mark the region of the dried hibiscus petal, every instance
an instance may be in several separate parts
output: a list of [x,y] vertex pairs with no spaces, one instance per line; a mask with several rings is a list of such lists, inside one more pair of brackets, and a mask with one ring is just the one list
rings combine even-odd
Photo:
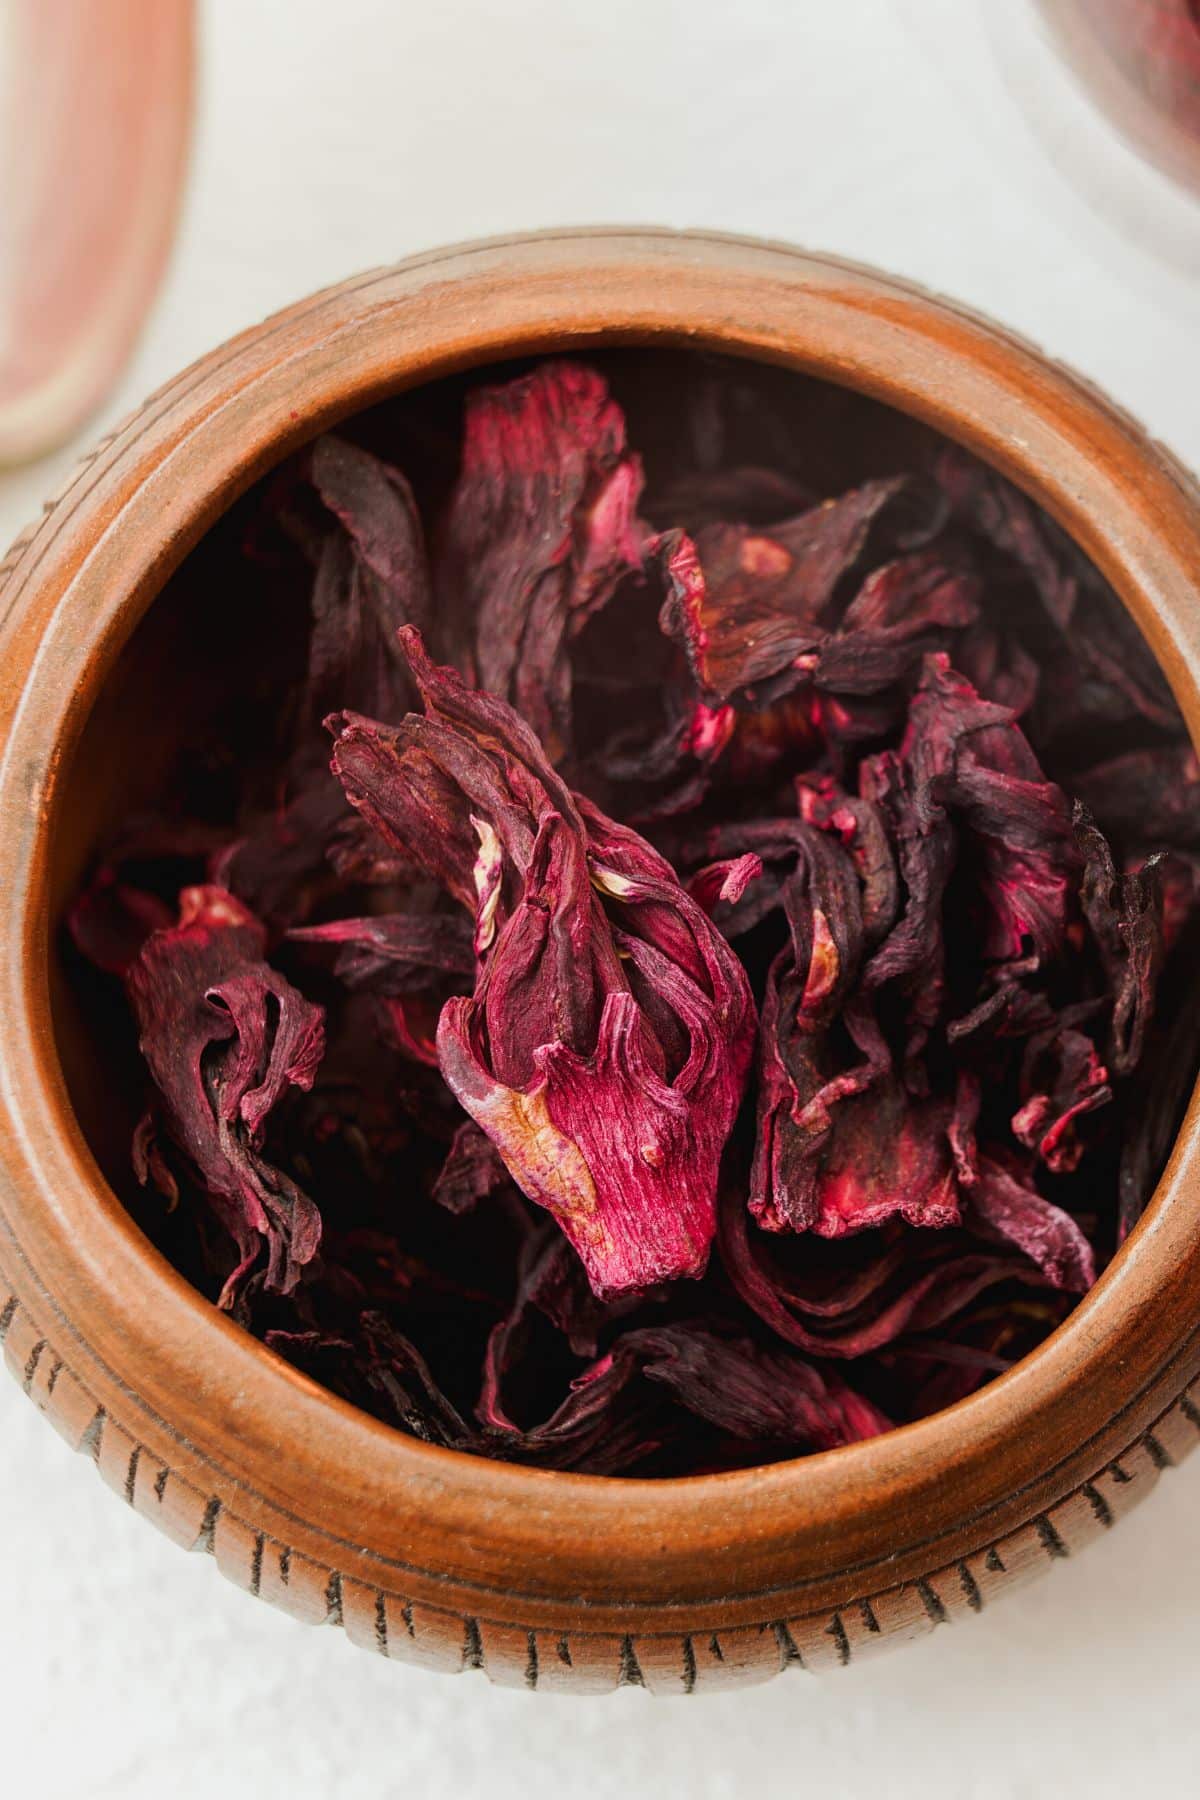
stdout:
[[636,514],[643,480],[639,460],[626,450],[624,419],[599,375],[575,363],[549,363],[503,387],[477,390],[468,402],[461,468],[439,546],[436,583],[453,660],[480,685],[512,704],[542,738],[555,759],[571,742],[569,638],[608,600],[623,576],[641,567],[643,533]]
[[711,918],[717,905],[729,907],[736,906],[750,886],[760,878],[763,872],[763,860],[757,853],[747,852],[706,865],[696,872],[687,883],[688,892]]
[[289,1088],[310,1088],[324,1050],[323,1014],[264,962],[265,930],[250,912],[228,892],[211,886],[184,890],[177,923],[153,932],[126,971],[126,986],[139,1031],[141,1049],[158,1092],[157,1110],[165,1133],[195,1171],[221,1221],[238,1245],[239,1262],[222,1289],[222,1305],[231,1306],[264,1245],[267,1249],[266,1286],[287,1294],[316,1254],[322,1233],[319,1211],[293,1180],[262,1155],[266,1122]]
[[1015,1245],[1035,1263],[1053,1286],[1083,1293],[1093,1284],[1096,1274],[1093,1252],[1081,1227],[1069,1214],[1044,1199],[1008,1169],[987,1159],[981,1159],[977,1178],[970,1190],[971,1219],[989,1234]]
[[1112,1101],[1107,1071],[1090,1036],[1068,1026],[1057,1026],[1031,1036],[1025,1051],[1022,1069],[1022,1104],[1012,1118],[1012,1133],[1019,1143],[1037,1152],[1048,1168],[1057,1173],[1069,1172],[1077,1168],[1086,1147],[1079,1130],[1081,1118]]
[[264,919],[292,924],[308,917],[329,881],[330,854],[346,819],[346,803],[324,769],[307,767],[288,786],[272,810],[256,811],[245,833],[224,846],[209,860],[208,875],[212,884],[228,888]]
[[1190,743],[1132,751],[1095,765],[1073,779],[1074,796],[1087,807],[1107,836],[1126,849],[1136,849],[1148,846],[1168,846],[1190,850],[1200,848],[1200,765]]
[[491,1196],[510,1179],[505,1165],[495,1145],[473,1120],[467,1119],[457,1128],[445,1160],[433,1186],[433,1197],[451,1212],[460,1213],[473,1209],[478,1202]]
[[853,1360],[881,1351],[905,1335],[941,1328],[988,1289],[1013,1280],[1036,1284],[1045,1278],[1022,1255],[979,1251],[961,1232],[919,1233],[929,1249],[916,1250],[905,1238],[893,1242],[866,1268],[822,1296],[796,1289],[785,1272],[775,1265],[765,1246],[779,1244],[778,1238],[755,1231],[742,1201],[730,1201],[720,1209],[720,1244],[724,1264],[740,1297],[780,1338],[815,1357]]
[[698,1324],[654,1327],[625,1335],[622,1346],[635,1351],[645,1377],[668,1387],[688,1409],[734,1436],[758,1441],[824,1449],[869,1438],[889,1429],[891,1421],[833,1371],[823,1371],[791,1354],[764,1350],[749,1340],[724,1338]]
[[366,1403],[413,1437],[449,1448],[474,1449],[479,1436],[462,1418],[440,1388],[421,1352],[380,1314],[367,1311],[348,1334],[312,1328],[305,1330],[268,1329],[264,1335],[267,1346],[326,1384],[361,1404]]
[[[933,1229],[958,1223],[959,1183],[954,1154],[961,1119],[952,1100],[911,1098],[894,1072],[879,1073],[870,1061],[840,1074],[795,1055],[786,1066],[777,1052],[762,1077],[757,1149],[750,1191],[750,1211],[769,1230],[811,1230],[829,1238],[876,1226],[894,1215]],[[764,1009],[764,1033],[771,1013]]]
[[768,701],[796,682],[798,660],[816,653],[830,631],[827,612],[839,582],[860,556],[874,520],[905,490],[903,480],[878,481],[762,533],[741,525],[715,524],[701,528],[694,540],[682,532],[667,533],[655,544],[669,588],[661,619],[663,630],[684,646],[700,694],[710,704],[723,703],[740,691],[756,690],[759,701]]
[[1062,944],[1073,861],[1069,810],[1061,789],[1046,780],[1027,741],[1008,709],[983,701],[942,655],[929,657],[898,757],[911,778],[909,790],[918,840],[937,826],[940,811],[957,821],[977,859],[984,955],[993,961],[1018,957],[1031,947],[1039,956],[1053,956]]
[[287,752],[285,777],[274,806],[254,811],[244,832],[211,860],[210,879],[233,890],[264,917],[293,924],[309,916],[317,899],[330,886],[330,862],[348,814],[344,799],[332,780],[313,729],[336,703],[388,717],[399,716],[411,701],[411,690],[396,633],[406,622],[425,623],[430,612],[430,584],[420,523],[409,485],[399,472],[350,442],[328,435],[312,446],[308,474],[313,487],[336,526],[320,537],[311,600],[311,622],[304,693]]
[[[554,1466],[583,1467],[594,1473],[614,1473],[656,1447],[657,1440],[645,1409],[631,1390],[637,1370],[636,1357],[619,1342],[613,1350],[598,1353],[595,1329],[584,1333],[583,1354],[589,1358],[583,1369],[569,1357],[548,1411],[534,1423],[522,1425],[515,1414],[522,1410],[528,1417],[531,1406],[520,1407],[512,1393],[523,1362],[527,1361],[536,1326],[563,1287],[561,1237],[549,1230],[532,1235],[522,1250],[512,1308],[488,1336],[476,1415],[495,1453]],[[597,1304],[590,1294],[585,1305],[592,1311]]]
[[410,486],[402,474],[358,446],[328,434],[313,445],[310,468],[312,486],[342,529],[326,536],[319,558],[313,590],[307,693],[310,715],[319,720],[331,707],[341,704],[388,718],[404,708],[410,695],[396,633],[406,622],[427,629],[431,610],[430,583],[420,522]]
[[977,619],[978,578],[943,561],[933,552],[919,552],[883,565],[869,575],[843,615],[837,630],[817,651],[810,674],[814,685],[842,695],[872,694],[907,679],[926,655],[944,645],[950,634],[971,626]]
[[172,911],[157,896],[120,881],[110,866],[101,869],[89,887],[84,890],[70,911],[69,928],[77,946],[94,965],[112,974],[124,975],[150,934],[172,924]]
[[1156,986],[1162,959],[1162,900],[1156,858],[1130,873],[1118,875],[1107,843],[1080,807],[1076,807],[1076,836],[1085,862],[1081,895],[1083,910],[1097,944],[1113,1000],[1108,1055],[1115,1073],[1125,1075],[1137,1066],[1154,1006]]
[[[1031,633],[1050,679],[1040,683],[1040,710],[1050,738],[1080,738],[1100,727],[1137,718],[1177,732],[1180,720],[1163,673],[1131,618],[1071,542],[1012,485],[961,451],[949,450],[938,460],[937,479],[956,512],[1024,574],[1039,601],[1045,630]],[[1019,639],[1014,648],[1024,655]]]
[[438,1027],[438,1060],[451,1091],[499,1149],[518,1186],[554,1215],[582,1257],[597,1293],[616,1292],[702,1271],[715,1226],[715,1191],[721,1155],[741,1099],[753,1041],[754,1009],[740,964],[662,859],[641,839],[574,798],[554,773],[529,729],[504,701],[468,690],[457,676],[430,663],[415,632],[403,637],[426,712],[390,730],[349,716],[336,719],[334,765],[350,801],[392,842],[416,860],[474,913],[479,972],[473,997],[448,1000]]
[[351,987],[369,985],[385,992],[393,988],[400,992],[427,984],[434,974],[466,976],[474,972],[472,936],[457,913],[414,913],[377,914],[363,918],[340,919],[313,926],[294,928],[286,934],[290,942],[339,945],[334,971]]

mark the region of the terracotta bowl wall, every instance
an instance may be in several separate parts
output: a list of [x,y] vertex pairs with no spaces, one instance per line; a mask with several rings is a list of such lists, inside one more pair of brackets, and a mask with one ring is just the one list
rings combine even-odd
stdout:
[[255,329],[178,378],[108,440],[0,570],[0,817],[0,1336],[16,1379],[129,1503],[244,1585],[311,1621],[338,1621],[367,1649],[544,1688],[597,1689],[635,1681],[675,1693],[769,1675],[791,1665],[830,1666],[988,1604],[994,1594],[1103,1532],[1195,1439],[1200,1415],[1186,1392],[1200,1370],[1200,1230],[1194,1105],[1150,1212],[1114,1265],[1056,1336],[1008,1375],[953,1410],[860,1446],[758,1470],[672,1482],[612,1481],[499,1466],[410,1441],[331,1397],[218,1316],[151,1248],[119,1200],[132,1094],[119,1043],[94,1032],[56,961],[55,923],[92,850],[135,796],[153,797],[170,750],[227,675],[197,609],[237,602],[203,590],[206,549],[185,560],[250,482],[316,431],[399,390],[508,357],[568,348],[639,345],[726,351],[847,387],[965,443],[1023,486],[1073,534],[1124,597],[1164,664],[1195,735],[1200,721],[1200,506],[1189,480],[1130,423],[1082,384],[985,322],[872,273],[775,247],[670,234],[598,232],[467,247],[358,279]]

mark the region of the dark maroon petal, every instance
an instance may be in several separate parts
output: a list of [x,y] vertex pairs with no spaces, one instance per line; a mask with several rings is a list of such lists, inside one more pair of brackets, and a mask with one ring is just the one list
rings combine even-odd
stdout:
[[873,694],[907,679],[918,668],[925,653],[948,646],[955,635],[975,623],[978,616],[978,579],[968,572],[947,566],[934,552],[923,551],[881,566],[870,574],[843,615],[837,632],[816,651],[810,676],[816,686],[843,695]]
[[860,795],[880,810],[893,841],[906,896],[899,919],[874,952],[863,977],[870,993],[896,985],[908,998],[912,1030],[906,1052],[910,1064],[941,1015],[946,1001],[945,920],[949,882],[958,872],[960,909],[970,909],[956,929],[968,926],[975,954],[992,967],[980,971],[991,986],[998,978],[996,965],[1052,962],[1063,949],[1076,864],[1065,799],[1056,785],[1044,781],[1030,747],[1006,709],[984,702],[941,656],[929,656],[900,747],[865,760],[860,769]]
[[[525,875],[523,890],[490,944],[487,963],[476,983],[475,1002],[489,1047],[492,1072],[506,1085],[525,1088],[535,1080],[538,1056],[544,1045],[557,1040],[572,1051],[584,1052],[595,1039],[605,987],[627,985],[590,880],[585,841],[554,812],[544,814]],[[488,901],[484,897],[477,918],[486,920]]]
[[776,1104],[766,1081],[750,1202],[751,1213],[768,1229],[810,1230],[829,1238],[877,1226],[896,1215],[915,1225],[938,1228],[959,1222],[959,1186],[953,1158],[955,1116],[951,1102],[910,1100],[894,1075],[870,1079],[870,1064],[812,1088],[788,1085]]
[[640,462],[626,451],[624,420],[600,376],[577,364],[556,361],[501,387],[476,390],[468,400],[461,473],[450,506],[438,554],[438,589],[456,662],[486,689],[512,704],[544,739],[556,759],[571,739],[569,636],[610,598],[619,580],[641,566],[642,531],[636,516],[642,481]]
[[315,1329],[298,1330],[268,1329],[263,1336],[268,1347],[296,1366],[357,1403],[370,1405],[381,1417],[420,1440],[449,1448],[480,1449],[479,1433],[466,1423],[442,1390],[420,1351],[379,1313],[368,1312],[343,1332]]
[[320,1239],[320,1217],[315,1206],[287,1175],[262,1155],[265,1122],[289,1087],[310,1088],[324,1049],[323,1014],[262,960],[266,933],[253,915],[225,890],[210,886],[183,891],[178,922],[150,936],[125,976],[144,1056],[160,1096],[164,1129],[193,1165],[218,1214],[238,1244],[241,1262],[225,1287],[222,1303],[229,1306],[262,1241],[268,1248],[267,1286],[285,1293],[294,1288],[303,1266],[314,1258]]
[[596,765],[607,781],[623,789],[622,800],[638,824],[673,818],[701,807],[716,788],[722,795],[762,784],[777,772],[810,762],[823,746],[819,709],[808,691],[754,711],[741,711],[730,705],[712,707],[684,692],[668,700],[669,718],[658,736],[617,744]]
[[156,896],[119,881],[110,866],[100,869],[90,886],[84,889],[68,914],[68,926],[77,947],[90,962],[110,973],[123,976],[151,932],[171,925],[172,911]]
[[1129,873],[1118,875],[1108,844],[1081,807],[1076,806],[1075,834],[1085,864],[1080,894],[1083,910],[1101,957],[1112,1000],[1108,1056],[1114,1074],[1124,1076],[1137,1066],[1154,1009],[1156,988],[1163,955],[1162,898],[1156,859]]
[[936,476],[957,510],[965,514],[992,543],[1012,558],[1028,574],[1049,617],[1062,630],[1070,625],[1078,593],[1078,583],[1073,571],[1064,568],[1048,543],[1042,521],[1030,503],[1012,485],[962,451],[949,448],[939,459]]
[[1104,833],[1125,851],[1162,846],[1183,849],[1200,849],[1200,765],[1190,743],[1132,751],[1098,764],[1072,779],[1074,794],[1094,816]]
[[768,706],[748,710],[723,708],[714,714],[699,704],[695,710],[690,744],[707,763],[715,765],[714,774],[730,791],[767,783],[775,776],[809,764],[827,750],[827,706],[804,687]]
[[752,465],[741,465],[726,469],[699,471],[680,476],[655,493],[647,509],[667,527],[680,527],[692,534],[707,525],[735,519],[751,526],[768,526],[811,509],[815,498],[804,484],[774,469]]
[[497,858],[513,863],[518,876],[527,868],[542,815],[552,809],[578,830],[578,817],[571,793],[552,769],[536,736],[510,706],[488,693],[469,690],[453,670],[432,664],[417,632],[405,628],[400,637],[426,716],[410,714],[395,728],[351,714],[332,716],[328,722],[335,739],[333,767],[352,805],[387,843],[440,882],[462,904],[475,911],[481,884],[493,878]]
[[798,659],[814,652],[827,636],[826,610],[841,578],[861,554],[873,521],[904,488],[903,480],[877,481],[774,527],[769,534],[740,525],[714,524],[700,528],[694,540],[681,531],[664,533],[656,545],[668,587],[661,617],[662,629],[685,648],[699,690],[707,701],[719,703],[795,668]]
[[536,1314],[551,1324],[575,1357],[596,1360],[602,1339],[649,1299],[661,1299],[670,1291],[665,1288],[650,1296],[629,1294],[602,1301],[593,1293],[578,1255],[549,1219],[536,1224],[521,1246],[514,1297],[503,1325],[493,1333],[488,1357],[493,1409],[503,1410],[502,1396],[520,1375],[522,1363],[546,1350],[547,1338],[534,1330]]
[[1053,1031],[1058,1015],[1048,996],[1027,984],[1042,978],[1040,958],[1032,953],[1025,957],[992,967],[985,974],[976,1003],[965,1012],[947,1021],[945,1027],[947,1041],[952,1045],[962,1043],[974,1034],[992,1033],[996,1038],[1021,1039],[1039,1032]]
[[930,795],[938,789],[975,838],[981,860],[980,883],[987,908],[984,954],[997,960],[1016,958],[1030,945],[1042,956],[1053,956],[1061,945],[1074,858],[1068,807],[1060,788],[1046,781],[1023,734],[1006,710],[981,701],[967,682],[950,671],[942,657],[932,657],[913,707],[902,753],[921,772]]
[[[1185,851],[1164,850],[1154,853],[1154,862],[1162,898],[1162,929],[1164,954],[1170,955],[1196,918],[1200,897],[1200,858]],[[1134,857],[1128,873],[1145,867],[1148,859],[1144,856]]]
[[875,949],[864,971],[864,987],[868,993],[894,983],[910,996],[910,1010],[919,1027],[928,1029],[942,1009],[945,985],[944,898],[958,853],[952,823],[925,770],[914,770],[895,752],[884,752],[863,763],[860,772],[861,796],[885,819],[903,888],[900,914]]
[[571,1381],[565,1400],[543,1421],[526,1431],[515,1425],[491,1399],[491,1387],[487,1377],[478,1412],[486,1431],[482,1447],[492,1454],[554,1467],[568,1467],[594,1474],[615,1474],[658,1446],[641,1424],[621,1417],[621,1404],[638,1369],[635,1358],[619,1349],[600,1357]]
[[940,1250],[940,1234],[923,1234],[938,1253],[932,1261],[915,1254],[883,1252],[874,1288],[861,1277],[852,1286],[859,1303],[854,1311],[839,1305],[827,1306],[824,1315],[807,1300],[796,1301],[787,1282],[773,1268],[768,1249],[774,1239],[756,1231],[742,1202],[735,1196],[721,1206],[719,1247],[724,1266],[743,1301],[785,1341],[813,1356],[840,1360],[867,1356],[895,1342],[903,1333],[933,1330],[958,1314],[986,1289],[1013,1279],[1031,1280],[1031,1266],[1024,1256],[980,1253],[964,1247],[961,1234],[953,1234],[954,1248]]
[[[484,1446],[493,1454],[555,1466],[585,1467],[596,1473],[613,1473],[655,1447],[629,1391],[638,1367],[635,1356],[618,1342],[615,1351],[596,1357],[567,1384],[564,1397],[545,1417],[524,1426],[514,1415],[513,1379],[528,1359],[534,1315],[553,1313],[555,1300],[562,1297],[564,1274],[561,1257],[572,1254],[554,1233],[534,1233],[522,1251],[514,1301],[508,1315],[491,1332],[485,1352],[482,1383],[476,1414],[485,1430]],[[580,1320],[584,1336],[594,1342],[596,1320],[587,1321],[587,1309]]]
[[627,1334],[621,1345],[637,1354],[646,1377],[668,1387],[687,1409],[737,1437],[824,1450],[873,1436],[891,1428],[888,1419],[832,1371],[823,1372],[798,1357],[764,1349],[746,1339],[724,1339],[698,1323],[645,1329]]
[[590,771],[605,793],[620,792],[622,804],[633,808],[639,821],[671,817],[700,805],[711,787],[711,767],[720,758],[733,737],[738,721],[732,706],[714,710],[695,700],[688,687],[670,682],[656,697],[655,721],[624,734],[620,729],[591,757]]
[[334,434],[327,434],[316,440],[311,449],[310,478],[322,502],[338,519],[363,566],[378,580],[393,610],[392,634],[407,622],[424,629],[429,609],[428,578],[422,556],[420,526],[410,485],[401,472],[360,447]]
[[1087,1146],[1079,1128],[1081,1118],[1112,1101],[1107,1072],[1090,1037],[1067,1027],[1056,1027],[1032,1037],[1025,1050],[1022,1072],[1022,1104],[1012,1120],[1012,1132],[1017,1141],[1035,1152],[1053,1173],[1068,1173],[1077,1168]]
[[385,1041],[407,1058],[433,1069],[438,1067],[436,1035],[440,1004],[423,995],[401,995],[388,993],[382,996],[380,1002],[384,1021],[383,1034]]
[[[789,1246],[789,1240],[751,1232],[746,1222],[737,1222],[737,1231],[722,1231],[722,1255],[729,1248],[731,1264],[744,1264],[747,1250],[753,1248],[754,1260],[770,1271],[775,1290],[795,1315],[817,1331],[844,1331],[885,1308],[898,1285],[906,1283],[906,1271],[945,1261],[941,1238],[927,1237],[918,1248],[911,1232],[892,1226],[875,1233],[804,1246],[804,1255],[783,1260],[772,1253]],[[939,1255],[926,1252],[926,1244],[937,1248]]]
[[311,766],[302,774],[299,786],[285,797],[275,811],[257,816],[244,836],[230,843],[210,859],[208,874],[211,884],[228,888],[260,917],[289,926],[305,920],[332,888],[330,852],[350,816],[344,796],[325,770]]
[[987,1234],[1015,1245],[1036,1264],[1053,1286],[1083,1293],[1096,1281],[1095,1256],[1084,1232],[1071,1215],[1047,1201],[1007,1169],[987,1158],[980,1158],[978,1180],[971,1189],[969,1206],[970,1222],[985,1229]]
[[396,718],[408,705],[411,693],[396,636],[400,626],[411,623],[425,630],[431,614],[429,580],[421,527],[412,493],[404,476],[368,452],[336,436],[325,435],[312,446],[310,472],[315,490],[343,529],[327,539],[319,561],[313,593],[313,624],[309,655],[308,690],[311,717],[318,721],[334,705],[385,718]]
[[848,794],[829,776],[804,776],[797,779],[796,794],[801,820],[835,835],[852,861],[860,882],[862,926],[865,942],[872,947],[882,939],[895,921],[899,904],[900,882],[888,823],[882,808],[869,798]]
[[1018,642],[984,619],[977,626],[963,634],[955,644],[952,660],[954,665],[984,698],[1005,706],[1018,720],[1031,711],[1041,689],[1042,681],[1040,665]]
[[356,886],[371,888],[406,887],[420,874],[418,865],[379,836],[365,818],[348,808],[332,835],[326,853],[326,860],[339,882],[339,891]]
[[[1137,718],[1177,732],[1180,719],[1163,673],[1125,608],[1065,534],[1042,515],[1010,484],[959,449],[948,449],[938,461],[937,477],[957,513],[1024,574],[1036,595],[1050,632],[1041,632],[1038,645],[1046,668],[1038,709],[1051,737],[1094,741],[1096,728]],[[1008,694],[995,693],[993,697],[1014,705]]]
[[[432,726],[418,735],[406,722],[394,727],[353,714],[333,714],[327,722],[335,737],[332,765],[346,798],[373,834],[401,859],[401,866],[414,866],[435,878],[464,906],[473,907],[479,843],[470,825],[470,804],[437,758],[445,733]],[[522,814],[516,812],[513,823],[522,824]]]
[[[682,889],[672,868],[641,835],[607,817],[583,798],[578,804],[586,824],[590,878],[620,939],[620,950],[639,968],[635,941],[664,959],[699,989],[714,1011],[713,1025],[731,1041],[730,1057],[739,1063],[748,1059],[754,1031],[753,1007],[742,966],[699,905]],[[631,971],[631,984],[637,989],[636,975]],[[654,1005],[648,994],[643,1003]]]
[[135,1175],[141,1187],[152,1187],[165,1198],[172,1210],[178,1205],[180,1197],[179,1183],[171,1166],[167,1151],[159,1136],[158,1122],[152,1113],[146,1113],[135,1127],[131,1148],[131,1160]]
[[394,986],[400,991],[427,984],[434,974],[469,976],[475,967],[471,930],[459,913],[391,913],[330,921],[319,925],[292,929],[285,936],[296,943],[338,946],[334,972],[351,987],[372,986],[384,990]]
[[1200,965],[1196,933],[1193,928],[1162,977],[1163,1001],[1156,1013],[1155,1028],[1132,1085],[1120,1162],[1117,1241],[1122,1243],[1141,1216],[1164,1169],[1200,1069],[1200,993],[1196,976]]
[[429,584],[420,526],[410,489],[400,473],[353,444],[328,435],[314,443],[309,460],[309,478],[335,525],[317,540],[308,659],[302,706],[296,709],[286,770],[277,805],[242,818],[242,835],[211,859],[209,878],[237,893],[256,913],[276,924],[302,924],[335,887],[332,854],[349,815],[344,797],[324,766],[317,727],[330,706],[342,705],[387,718],[397,718],[411,701],[412,690],[397,632],[408,621],[424,622],[429,612]]
[[541,1235],[542,1250],[532,1253],[528,1259],[529,1275],[523,1291],[526,1301],[544,1315],[565,1338],[573,1355],[594,1359],[599,1353],[601,1338],[613,1336],[613,1329],[637,1309],[644,1311],[647,1304],[664,1301],[671,1291],[668,1287],[600,1300],[591,1289],[583,1265],[566,1239],[552,1227]]
[[458,1127],[445,1160],[434,1184],[433,1197],[450,1212],[461,1213],[471,1211],[479,1201],[489,1197],[510,1180],[504,1164],[491,1140],[472,1120],[467,1119]]

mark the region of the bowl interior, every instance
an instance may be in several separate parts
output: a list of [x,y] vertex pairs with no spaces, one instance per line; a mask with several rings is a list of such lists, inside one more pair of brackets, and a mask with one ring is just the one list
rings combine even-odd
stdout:
[[[223,515],[173,574],[136,628],[101,689],[58,797],[50,868],[53,1020],[69,1094],[87,1140],[106,1178],[138,1218],[150,1217],[129,1169],[129,1139],[141,1106],[143,1071],[125,1009],[71,946],[63,918],[88,871],[127,820],[187,794],[191,778],[204,782],[206,808],[220,804],[220,763],[233,775],[240,743],[258,736],[264,711],[281,710],[302,666],[307,618],[295,611],[296,589],[285,593],[242,554],[263,484],[258,484]],[[837,493],[864,479],[926,468],[944,441],[939,434],[891,407],[831,383],[739,358],[666,349],[619,348],[590,352],[587,360],[603,370],[628,419],[630,440],[644,455],[649,485],[677,469],[719,388],[736,394],[734,460],[787,470],[816,493]],[[344,420],[337,429],[402,467],[413,485],[426,523],[433,519],[455,476],[464,393],[479,382],[504,381],[529,366],[529,359],[489,365],[414,389]]]
[[[122,824],[196,790],[214,823],[231,823],[240,745],[258,736],[263,718],[283,710],[302,665],[307,617],[296,609],[299,588],[243,555],[258,515],[260,484],[232,504],[173,574],[132,635],[100,690],[58,794],[51,854],[51,984],[54,1030],[71,1104],[103,1174],[150,1239],[171,1256],[173,1228],[159,1201],[138,1189],[130,1168],[130,1136],[141,1109],[144,1078],[130,1020],[110,981],[94,973],[74,950],[64,926],[65,913],[91,867]],[[731,424],[730,459],[785,470],[816,493],[836,493],[868,478],[926,468],[946,441],[938,433],[894,408],[832,383],[742,358],[658,347],[590,350],[588,360],[602,369],[628,418],[630,440],[645,457],[649,490],[702,450],[705,412],[720,394]],[[402,467],[409,476],[428,526],[454,478],[464,392],[480,381],[503,380],[527,364],[492,364],[406,392],[343,421],[338,429]]]

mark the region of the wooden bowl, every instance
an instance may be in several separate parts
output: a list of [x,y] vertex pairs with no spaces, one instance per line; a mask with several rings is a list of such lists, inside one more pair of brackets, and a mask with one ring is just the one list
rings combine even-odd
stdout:
[[1001,330],[912,288],[833,260],[735,240],[629,231],[553,235],[436,252],[317,295],[207,356],[106,439],[2,567],[0,844],[0,1334],[15,1378],[126,1501],[186,1547],[210,1550],[224,1574],[306,1620],[339,1622],[365,1650],[540,1688],[600,1690],[631,1682],[674,1693],[766,1677],[790,1665],[834,1666],[968,1612],[1104,1532],[1197,1438],[1200,1413],[1187,1392],[1200,1370],[1200,1116],[1194,1102],[1153,1203],[1131,1240],[1061,1329],[1013,1370],[952,1409],[864,1444],[758,1469],[674,1481],[613,1480],[500,1465],[415,1442],[332,1397],[217,1314],[147,1242],[104,1178],[106,1122],[122,1115],[105,1055],[90,1043],[57,966],[58,921],[90,850],[156,774],[185,714],[182,653],[151,610],[135,681],[122,648],[185,556],[250,482],[317,430],[400,389],[501,357],[600,345],[702,346],[790,368],[860,391],[963,443],[1025,489],[1068,529],[1118,590],[1164,665],[1195,738],[1200,736],[1200,500],[1184,472],[1098,394]]

